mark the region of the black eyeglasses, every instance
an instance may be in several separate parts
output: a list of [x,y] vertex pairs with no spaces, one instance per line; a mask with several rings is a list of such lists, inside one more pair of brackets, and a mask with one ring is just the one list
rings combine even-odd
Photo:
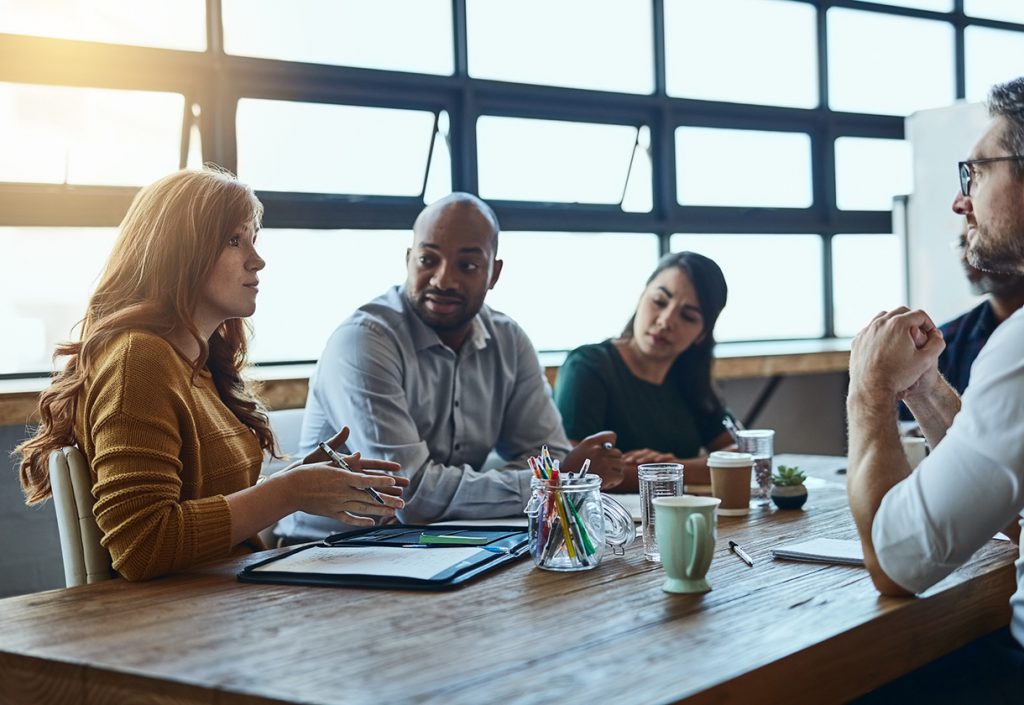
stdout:
[[1005,161],[1024,160],[1024,155],[1007,156],[983,159],[969,160],[958,162],[959,176],[962,194],[969,197],[970,193],[972,169],[974,165]]

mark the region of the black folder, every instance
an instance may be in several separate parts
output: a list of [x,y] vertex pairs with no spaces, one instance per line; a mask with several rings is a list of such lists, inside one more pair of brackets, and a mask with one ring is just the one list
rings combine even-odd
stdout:
[[314,586],[390,588],[421,590],[443,590],[456,587],[484,573],[514,561],[528,553],[528,532],[522,527],[507,526],[433,525],[408,525],[398,524],[333,534],[322,542],[307,544],[248,566],[236,576],[244,582],[309,585]]

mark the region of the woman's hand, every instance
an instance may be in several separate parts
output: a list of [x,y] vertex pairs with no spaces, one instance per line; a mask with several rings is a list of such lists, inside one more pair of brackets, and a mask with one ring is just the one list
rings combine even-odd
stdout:
[[614,447],[616,435],[613,431],[604,431],[592,435],[585,438],[574,447],[561,463],[561,468],[565,471],[579,472],[585,459],[589,458],[591,462],[588,472],[600,476],[602,480],[602,489],[611,489],[622,483],[624,465],[621,451]]
[[[401,470],[397,463],[378,459],[364,458],[358,453],[342,456],[352,471],[338,468],[323,451],[316,449],[305,457],[302,464],[287,473],[295,475],[292,482],[292,494],[300,511],[332,518],[354,525],[371,526],[375,523],[372,516],[393,517],[396,510],[405,506],[401,498],[404,488],[409,485],[409,478],[389,474]],[[335,450],[343,447],[349,435],[349,427],[344,427],[326,444]],[[364,490],[368,487],[374,488],[386,503],[380,505]]]

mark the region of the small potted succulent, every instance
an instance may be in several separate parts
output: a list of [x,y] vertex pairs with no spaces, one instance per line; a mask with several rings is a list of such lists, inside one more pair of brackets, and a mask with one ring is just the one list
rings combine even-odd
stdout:
[[807,490],[804,484],[807,476],[795,466],[779,465],[772,477],[773,487],[771,491],[771,500],[781,509],[798,509],[802,507],[808,498]]

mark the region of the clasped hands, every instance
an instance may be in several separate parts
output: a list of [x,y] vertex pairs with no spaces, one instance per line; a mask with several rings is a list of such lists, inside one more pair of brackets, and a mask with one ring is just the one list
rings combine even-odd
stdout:
[[884,396],[894,399],[904,399],[928,393],[939,378],[937,359],[946,346],[940,331],[925,311],[900,307],[890,311],[884,311],[875,316],[853,339],[850,357],[850,394],[859,393]]

